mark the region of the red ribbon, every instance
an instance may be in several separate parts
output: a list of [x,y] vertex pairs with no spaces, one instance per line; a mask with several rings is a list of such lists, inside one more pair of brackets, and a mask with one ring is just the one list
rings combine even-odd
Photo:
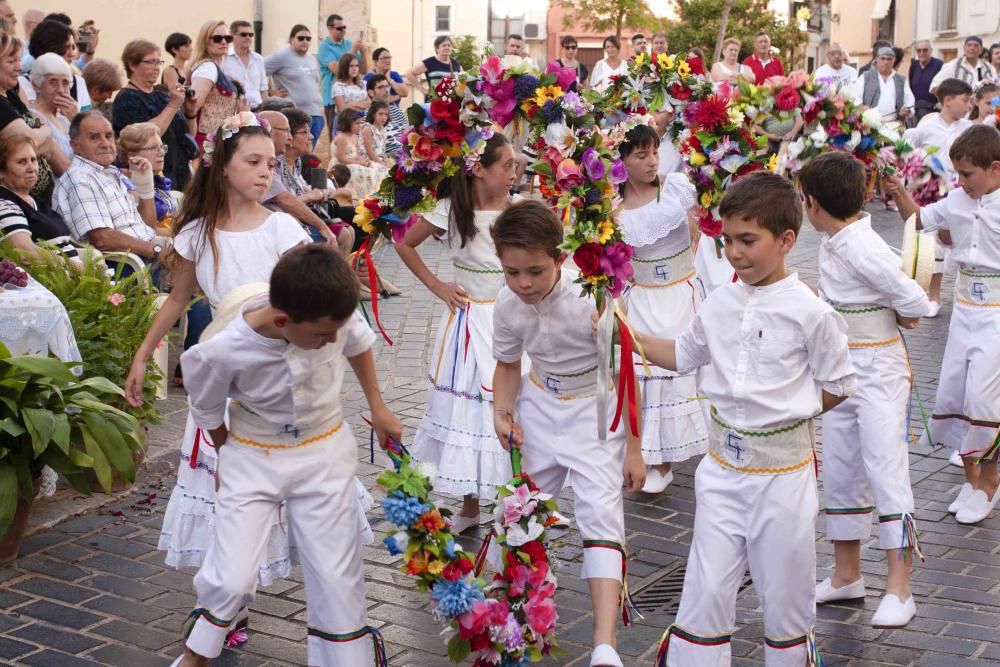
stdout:
[[628,400],[628,416],[629,424],[632,435],[638,437],[636,385],[634,364],[632,363],[633,355],[633,341],[631,332],[620,316],[614,315],[620,326],[621,358],[619,384],[616,410],[611,427],[611,431],[616,431],[623,412],[624,403],[627,394]]
[[370,246],[372,237],[368,236],[362,243],[354,257],[353,268],[356,270],[359,261],[363,256],[367,268],[372,307],[375,322],[382,336],[389,345],[393,345],[393,341],[388,336],[380,322],[378,308],[378,297],[377,284],[378,278],[374,263],[371,254]]
[[197,460],[199,453],[202,431],[200,428],[196,428],[196,433],[191,455],[189,462],[190,469],[196,469],[197,465]]

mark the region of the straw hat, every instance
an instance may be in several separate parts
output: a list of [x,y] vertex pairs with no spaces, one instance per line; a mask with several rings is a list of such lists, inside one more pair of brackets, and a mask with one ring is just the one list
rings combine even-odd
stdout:
[[935,267],[935,247],[936,243],[934,234],[918,233],[916,229],[916,215],[914,214],[907,219],[904,228],[901,258],[902,268],[905,274],[913,279],[926,291],[928,290]]
[[213,314],[213,319],[200,337],[199,342],[203,342],[220,332],[224,328],[238,315],[243,305],[248,301],[256,297],[269,294],[269,284],[265,282],[254,282],[233,289],[225,296]]

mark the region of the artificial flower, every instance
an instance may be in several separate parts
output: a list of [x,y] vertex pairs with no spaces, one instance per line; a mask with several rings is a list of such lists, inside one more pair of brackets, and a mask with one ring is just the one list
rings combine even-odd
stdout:
[[664,53],[658,53],[657,56],[657,63],[662,67],[668,69],[672,69],[674,66],[674,59],[671,55]]
[[545,144],[558,150],[561,156],[566,157],[570,155],[574,149],[577,143],[577,139],[575,133],[571,128],[564,124],[559,123],[547,126],[544,133],[544,138]]
[[472,608],[475,602],[485,599],[482,590],[465,579],[454,581],[448,581],[443,579],[435,582],[431,587],[431,597],[436,603],[438,612],[447,618],[453,618],[466,613]]
[[472,571],[473,567],[473,563],[468,559],[463,557],[453,561],[443,568],[442,576],[449,581],[455,581],[464,577]]
[[775,106],[779,111],[788,112],[797,108],[799,103],[799,93],[794,87],[786,86],[779,91],[775,97]]
[[502,498],[497,508],[497,514],[502,517],[502,524],[506,527],[511,524],[519,522],[522,518],[529,517],[537,510],[538,500],[532,496],[530,488],[526,485],[520,485],[515,488],[513,493]]
[[581,185],[585,182],[584,176],[578,164],[571,158],[565,158],[559,164],[556,170],[556,179],[557,185],[561,190],[565,191]]
[[546,102],[551,101],[558,102],[564,91],[558,86],[543,86],[536,89],[533,101],[539,106],[544,106]]
[[592,147],[588,147],[583,153],[581,160],[585,168],[588,178],[593,181],[598,181],[603,178],[607,170],[607,166],[600,158],[598,151]]
[[118,306],[125,302],[127,298],[123,295],[118,293],[113,293],[108,295],[107,300],[110,303],[114,306]]
[[600,275],[600,259],[603,254],[602,247],[596,243],[584,243],[575,250],[573,254],[573,259],[584,276],[593,276]]
[[443,530],[447,525],[445,521],[438,510],[434,509],[423,514],[417,521],[417,526],[427,532],[432,533]]
[[409,537],[406,531],[399,531],[391,535],[386,536],[383,541],[391,556],[399,555],[405,553],[409,542]]
[[598,237],[597,242],[603,245],[611,239],[615,231],[615,227],[614,223],[608,220],[603,220],[598,225]]
[[530,597],[523,607],[526,620],[531,629],[539,635],[543,635],[551,631],[558,619],[555,602],[551,597],[539,594]]
[[419,161],[436,161],[441,159],[442,155],[442,148],[433,142],[429,137],[421,136],[416,141],[412,149],[413,157]]
[[507,546],[517,547],[534,540],[538,539],[544,532],[544,527],[540,524],[535,516],[531,516],[528,520],[526,527],[522,527],[519,522],[512,524],[507,527],[506,542]]

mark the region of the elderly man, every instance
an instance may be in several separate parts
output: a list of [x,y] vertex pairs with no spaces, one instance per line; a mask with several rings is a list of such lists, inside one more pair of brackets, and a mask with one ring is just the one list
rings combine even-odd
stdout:
[[657,32],[652,35],[651,42],[652,53],[667,53],[668,47],[668,39],[665,32]]
[[917,123],[926,115],[935,109],[938,102],[937,98],[931,91],[932,82],[943,66],[943,61],[931,55],[932,47],[929,40],[919,40],[914,45],[916,57],[911,60],[909,71],[909,83],[915,99],[915,119]]
[[771,55],[771,42],[768,33],[760,30],[754,37],[754,53],[743,61],[743,65],[747,66],[754,74],[756,84],[761,85],[769,78],[773,76],[781,76],[785,74],[782,63],[778,58]]
[[167,240],[156,236],[154,229],[157,223],[151,165],[143,158],[135,158],[130,162],[131,181],[112,165],[117,153],[112,125],[102,112],[92,109],[77,114],[70,123],[69,134],[74,156],[69,168],[58,181],[53,196],[54,207],[64,218],[74,239],[83,240],[102,251],[124,251],[133,253],[148,261],[156,260],[168,244]]
[[983,81],[997,79],[997,73],[989,62],[982,58],[983,46],[982,39],[977,35],[968,36],[963,45],[963,56],[945,64],[934,77],[929,89],[933,94],[942,81],[949,78],[956,78],[966,82],[975,89]]
[[867,71],[858,80],[853,89],[855,103],[868,108],[877,108],[885,121],[903,121],[913,114],[914,98],[906,78],[894,71],[895,55],[892,47],[884,46],[879,48],[876,54],[875,67]]
[[855,68],[845,63],[845,52],[839,44],[833,43],[828,50],[828,63],[818,68],[815,73],[814,77],[816,81],[825,80],[834,84],[840,89],[846,89],[852,86],[857,80],[859,75]]

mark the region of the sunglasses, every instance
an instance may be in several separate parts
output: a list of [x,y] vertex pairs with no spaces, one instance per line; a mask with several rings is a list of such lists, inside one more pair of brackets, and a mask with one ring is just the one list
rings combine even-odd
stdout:
[[216,44],[220,44],[224,42],[229,43],[233,41],[233,35],[212,35],[211,40]]
[[310,42],[312,38],[311,36],[307,35],[299,35],[295,37],[296,40],[302,42]]
[[334,26],[333,29],[337,31],[342,31],[346,30],[347,26],[345,25],[341,25],[343,26]]
[[255,32],[241,32],[237,34],[241,37],[248,38],[251,38],[255,36]]
[[577,50],[578,47],[575,45],[568,45],[564,47],[562,47],[566,50]]

